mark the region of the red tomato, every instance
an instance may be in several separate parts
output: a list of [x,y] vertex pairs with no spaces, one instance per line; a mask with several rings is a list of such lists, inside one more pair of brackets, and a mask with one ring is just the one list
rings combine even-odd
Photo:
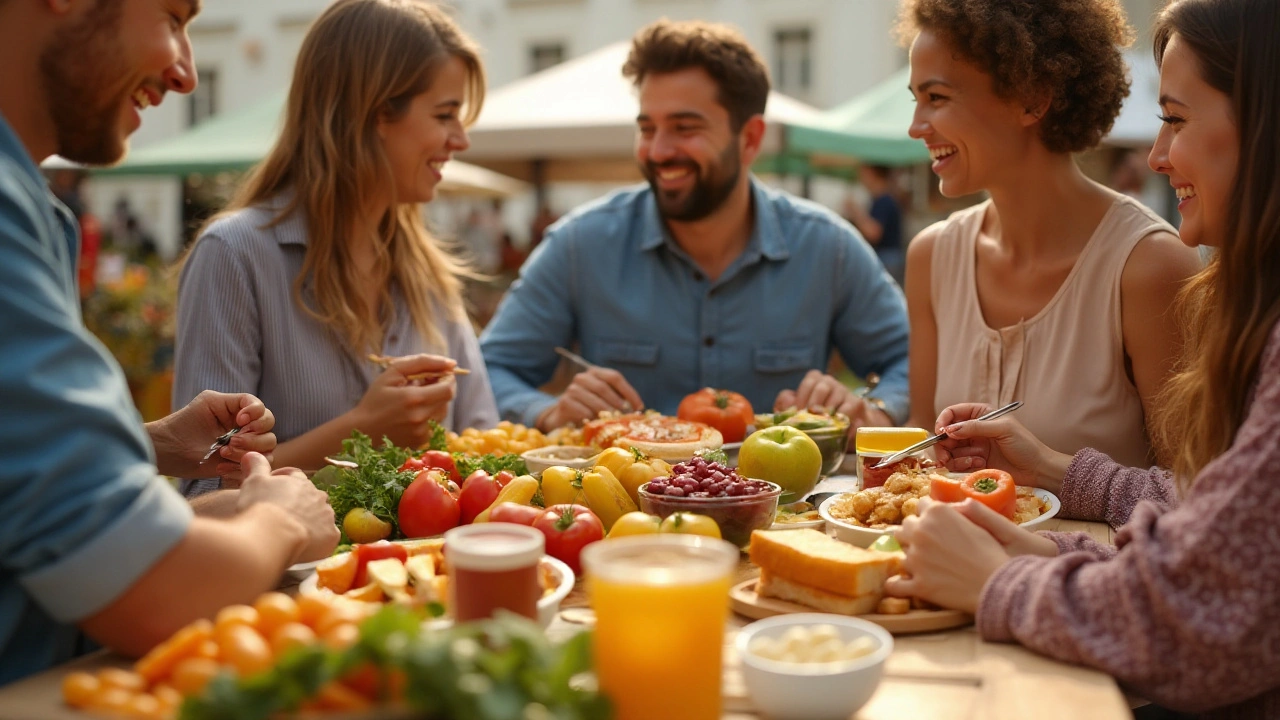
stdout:
[[577,575],[581,575],[580,555],[582,548],[589,544],[604,539],[604,529],[600,520],[592,511],[581,505],[561,504],[550,507],[534,521],[533,526],[544,534],[546,541],[546,553],[566,563]]
[[499,488],[505,488],[507,484],[511,482],[516,476],[511,472],[503,469],[493,476],[493,478],[497,483]]
[[445,451],[433,450],[429,450],[420,455],[425,468],[435,468],[446,471],[450,479],[455,483],[463,482],[458,473],[455,462],[451,454]]
[[500,489],[499,481],[482,469],[478,469],[470,475],[462,485],[458,499],[461,511],[460,524],[470,524],[477,516],[491,505],[497,497]]
[[352,551],[357,561],[357,568],[352,587],[357,588],[364,587],[367,583],[367,565],[370,561],[388,558],[397,558],[403,562],[407,559],[408,553],[402,545],[391,543],[385,540],[373,543],[356,545]]
[[458,501],[445,487],[443,483],[448,481],[440,470],[428,470],[419,473],[415,479],[403,493],[397,511],[397,518],[401,532],[408,538],[425,537],[439,534],[458,525],[460,518],[460,509]]
[[685,397],[678,406],[677,417],[682,420],[701,422],[719,430],[725,443],[740,442],[745,438],[747,426],[754,422],[754,416],[751,404],[743,395],[729,391],[710,388],[706,388]]
[[399,472],[419,472],[426,469],[426,465],[421,458],[410,456],[398,469]]
[[542,508],[535,507],[512,502],[502,502],[491,511],[489,518],[490,522],[504,522],[530,526],[546,511]]

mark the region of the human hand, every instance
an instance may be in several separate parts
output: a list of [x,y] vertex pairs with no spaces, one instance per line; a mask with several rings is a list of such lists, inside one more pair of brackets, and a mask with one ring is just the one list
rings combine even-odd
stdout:
[[971,521],[957,506],[921,498],[916,516],[907,517],[895,535],[905,554],[900,575],[890,578],[886,583],[885,592],[895,596],[919,598],[944,607],[975,613],[984,586],[991,577],[1011,556],[997,539],[983,527]]
[[[161,474],[183,478],[219,476],[227,487],[237,487],[244,477],[241,461],[247,452],[261,453],[269,459],[278,441],[271,431],[274,426],[274,416],[257,397],[244,393],[223,393],[207,390],[197,395],[187,406],[146,426],[156,453],[158,470]],[[238,427],[242,429],[207,461],[203,460],[214,440],[229,430]]]
[[[443,422],[457,389],[455,376],[450,372],[457,365],[453,359],[427,354],[419,354],[392,359],[385,370],[375,379],[357,405],[349,414],[352,426],[375,439],[389,437],[397,446],[418,447],[428,442],[432,436],[429,421]],[[410,376],[440,373],[439,379],[429,380],[416,379]]]
[[1009,556],[1026,555],[1037,555],[1047,557],[1054,557],[1058,555],[1058,546],[1050,539],[1032,531],[1026,530],[984,504],[971,499],[967,499],[952,505],[959,513],[979,527],[987,531],[1004,549]]
[[644,404],[637,392],[618,371],[597,366],[576,374],[570,384],[553,405],[540,415],[536,423],[539,429],[545,432],[573,423],[596,418],[600,412],[615,411],[629,412],[643,410]]
[[934,446],[938,461],[953,472],[970,472],[987,467],[1009,471],[1019,484],[1041,487],[1058,493],[1070,457],[1054,451],[1039,440],[1018,421],[1007,416],[979,423],[974,419],[993,410],[989,405],[970,403],[951,406],[943,410],[936,423],[935,432],[939,434],[945,433],[948,437]]
[[321,559],[330,555],[340,539],[340,533],[335,523],[335,517],[326,493],[315,486],[302,471],[295,468],[280,468],[273,470],[265,457],[256,453],[247,453],[242,460],[245,477],[237,497],[236,510],[240,512],[257,503],[271,503],[282,508],[306,530],[306,541],[289,564]]
[[779,393],[774,404],[774,412],[795,408],[841,413],[850,419],[848,441],[852,446],[858,427],[880,427],[893,426],[894,422],[885,412],[852,391],[835,377],[817,370],[809,370],[796,390],[785,390]]

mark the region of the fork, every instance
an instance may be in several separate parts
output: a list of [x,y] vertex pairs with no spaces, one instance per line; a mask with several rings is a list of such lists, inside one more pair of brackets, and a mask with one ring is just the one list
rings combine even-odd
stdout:
[[235,427],[214,440],[208,451],[201,460],[201,463],[207,462],[213,455],[228,444],[233,436],[240,432],[241,427]]

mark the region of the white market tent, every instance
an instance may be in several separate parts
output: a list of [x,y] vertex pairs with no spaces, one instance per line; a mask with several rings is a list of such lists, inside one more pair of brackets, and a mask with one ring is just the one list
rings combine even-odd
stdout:
[[[532,180],[537,173],[543,181],[638,179],[638,173],[632,158],[638,102],[632,83],[620,74],[631,44],[623,40],[488,92],[479,120],[469,131],[472,147],[458,157],[516,177]],[[817,109],[774,91],[769,98],[765,115],[768,127],[763,153],[778,154],[785,151],[784,125],[817,123],[821,113]]]

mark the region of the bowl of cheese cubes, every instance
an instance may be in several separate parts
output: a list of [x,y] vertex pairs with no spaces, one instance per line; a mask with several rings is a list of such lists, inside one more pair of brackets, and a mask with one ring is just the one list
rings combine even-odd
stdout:
[[820,720],[850,717],[870,699],[881,681],[885,662],[893,648],[893,637],[879,625],[854,617],[821,613],[782,615],[753,622],[737,635],[736,646],[747,690],[757,709],[775,720]]

